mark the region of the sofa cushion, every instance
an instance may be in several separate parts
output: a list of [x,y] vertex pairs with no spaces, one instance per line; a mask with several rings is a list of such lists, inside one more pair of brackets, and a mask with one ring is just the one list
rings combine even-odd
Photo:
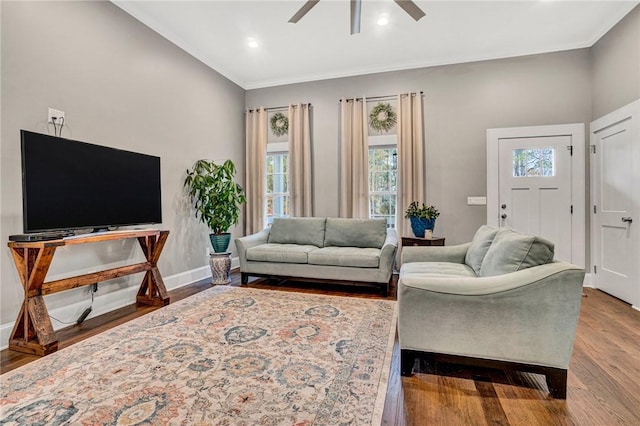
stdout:
[[473,238],[471,245],[468,249],[465,256],[465,263],[474,270],[475,274],[479,274],[481,268],[482,262],[494,239],[500,228],[484,225],[478,229]]
[[304,218],[274,218],[268,240],[268,243],[289,244],[312,245],[318,247],[322,247],[325,236],[325,228],[326,218],[302,217]]
[[494,276],[512,272],[548,263],[553,260],[554,252],[554,244],[547,240],[537,236],[524,234],[508,229],[500,229],[496,235],[491,245],[484,258],[480,271],[479,276]]
[[425,278],[431,276],[451,276],[472,277],[476,277],[476,275],[472,268],[465,264],[445,262],[413,262],[403,264],[401,270],[401,274],[404,280],[407,277],[414,277]]
[[326,229],[324,241],[324,246],[352,247],[371,248],[381,248],[384,244],[386,237],[386,219],[357,219],[335,218],[327,218],[326,223]]
[[308,264],[337,266],[352,267],[377,268],[379,265],[381,250],[376,248],[339,247],[338,247],[323,247],[308,254]]
[[311,245],[283,244],[276,244],[268,243],[255,246],[247,249],[246,254],[247,261],[273,262],[276,263],[291,263],[306,264],[308,261],[308,253],[318,249],[318,247]]

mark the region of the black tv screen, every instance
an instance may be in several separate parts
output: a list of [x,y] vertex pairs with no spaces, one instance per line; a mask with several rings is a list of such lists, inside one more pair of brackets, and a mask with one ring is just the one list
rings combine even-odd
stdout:
[[23,201],[23,221],[25,233],[59,230],[92,228],[101,229],[106,227],[157,223],[162,222],[161,203],[160,157],[132,152],[21,130]]

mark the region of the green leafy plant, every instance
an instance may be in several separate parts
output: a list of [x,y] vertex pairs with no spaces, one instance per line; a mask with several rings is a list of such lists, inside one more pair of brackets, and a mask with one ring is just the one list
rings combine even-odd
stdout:
[[413,218],[436,219],[441,213],[432,205],[426,206],[423,202],[421,207],[418,202],[414,201],[409,206],[405,212],[405,218]]
[[184,182],[193,203],[196,217],[208,226],[212,233],[218,235],[226,232],[238,222],[241,205],[247,202],[243,188],[233,180],[236,171],[234,163],[230,160],[226,160],[222,165],[216,164],[212,161],[203,159],[196,162],[191,170],[187,170],[187,176]]

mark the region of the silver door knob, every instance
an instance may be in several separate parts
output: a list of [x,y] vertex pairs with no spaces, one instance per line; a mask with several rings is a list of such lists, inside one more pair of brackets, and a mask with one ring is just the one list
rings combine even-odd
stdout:
[[631,217],[623,217],[621,218],[622,222],[631,223],[633,222],[631,221],[633,221]]
[[501,216],[502,219],[506,219],[507,218],[507,214],[504,214],[504,212]]

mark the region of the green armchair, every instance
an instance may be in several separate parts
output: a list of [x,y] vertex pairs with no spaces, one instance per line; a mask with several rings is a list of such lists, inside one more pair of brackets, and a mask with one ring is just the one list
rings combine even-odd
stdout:
[[555,398],[566,398],[567,371],[572,350],[580,308],[584,270],[567,263],[553,261],[553,244],[538,237],[522,234],[510,230],[483,226],[477,232],[472,243],[449,247],[408,247],[403,249],[398,291],[399,316],[398,327],[401,355],[401,374],[410,375],[416,357],[425,357],[439,361],[532,372],[545,375],[550,392]]

